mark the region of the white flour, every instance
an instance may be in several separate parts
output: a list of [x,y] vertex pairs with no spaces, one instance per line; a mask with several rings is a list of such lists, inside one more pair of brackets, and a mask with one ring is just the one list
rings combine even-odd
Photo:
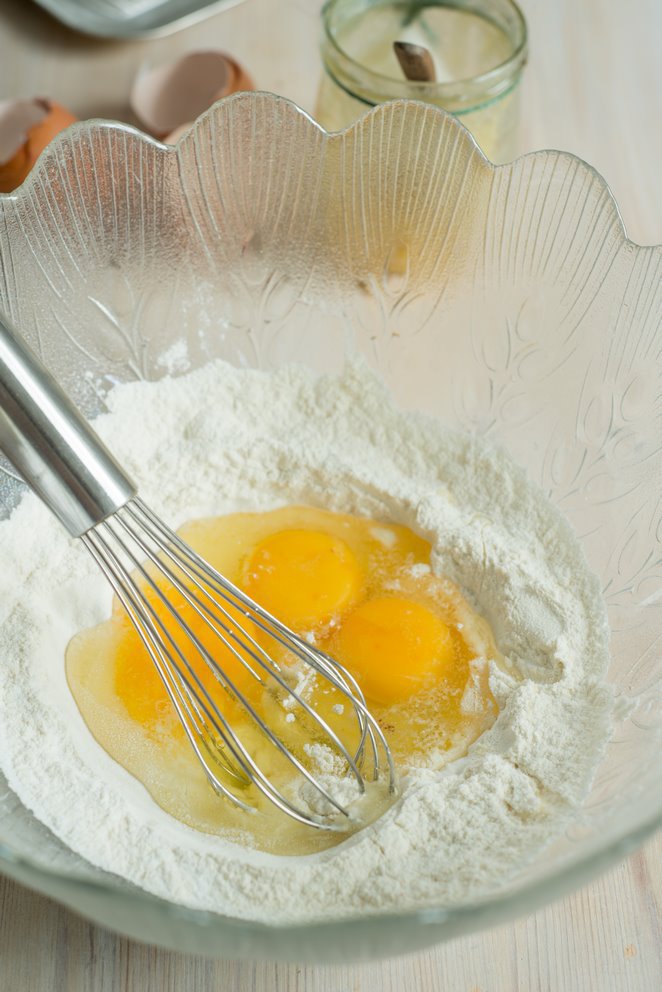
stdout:
[[38,818],[91,863],[123,876],[157,894],[192,906],[265,921],[336,917],[368,909],[383,911],[471,900],[500,886],[560,831],[585,794],[611,728],[611,694],[602,681],[607,659],[607,627],[598,587],[568,526],[505,454],[468,436],[451,433],[432,420],[395,411],[384,388],[360,365],[350,365],[343,377],[317,380],[299,368],[267,374],[216,363],[180,379],[118,387],[110,397],[111,413],[97,421],[98,430],[138,483],[143,498],[174,527],[188,519],[236,510],[270,508],[279,503],[307,503],[408,524],[434,543],[434,567],[456,581],[491,624],[499,646],[512,665],[513,677],[494,674],[491,686],[502,710],[494,726],[460,759],[441,772],[416,770],[405,781],[402,797],[384,817],[334,849],[315,855],[287,859],[250,850],[192,830],[160,811],[143,788],[94,742],[66,686],[63,659],[71,635],[107,617],[112,595],[83,546],[71,540],[35,497],[27,496],[8,522],[0,524],[3,566],[0,578],[0,760],[11,786]]

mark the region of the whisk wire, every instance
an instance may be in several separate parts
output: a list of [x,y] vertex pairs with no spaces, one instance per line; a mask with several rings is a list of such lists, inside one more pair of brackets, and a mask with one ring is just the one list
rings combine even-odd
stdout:
[[[211,697],[203,683],[158,613],[134,582],[101,530],[111,536],[142,580],[154,593],[182,629],[216,679],[237,698],[270,741],[278,750],[333,808],[346,817],[349,813],[264,722],[249,701],[178,614],[176,609],[134,552],[107,521],[95,529],[101,549],[122,577],[112,583],[131,617],[154,662],[190,741],[213,787],[242,806],[247,806],[220,781],[203,756],[201,746],[214,761],[221,757],[221,766],[241,783],[253,782],[265,796],[295,819],[308,824],[320,825],[316,820],[293,805],[264,774]],[[258,606],[229,584],[232,598],[228,596],[225,580],[185,545],[187,560],[194,559],[195,574],[173,553],[161,536],[150,535],[157,547],[217,608],[226,622],[235,625],[250,642],[250,646],[230,628],[165,564],[144,539],[144,532],[138,532],[123,518],[123,509],[127,510],[140,527],[141,522],[128,503],[113,519],[191,605],[197,614],[240,662],[246,661],[226,633],[265,670],[316,722],[338,749],[354,776],[359,792],[364,791],[365,785],[357,764],[333,730],[282,677],[278,666],[263,649],[211,595],[199,582],[214,587],[209,578],[218,579],[227,601],[251,620]],[[347,684],[329,658],[318,661],[313,656],[314,669],[325,673],[331,682],[352,699],[361,731],[361,742],[356,754],[362,752],[367,727],[377,771],[377,751],[372,730],[362,703],[351,697]],[[209,746],[209,738],[216,744],[218,737],[224,743],[242,773],[232,766],[228,755]],[[299,642],[298,656],[306,660],[311,652],[306,642]],[[176,545],[176,536],[162,526],[158,531]],[[168,642],[175,658],[162,651],[159,638]],[[265,621],[270,616],[265,612],[259,624],[271,635]],[[181,665],[186,669],[197,690],[188,683]],[[247,671],[257,677],[252,667],[246,664]],[[109,569],[104,567],[105,574],[110,578]],[[283,645],[290,648],[291,639]]]
[[[98,535],[86,534],[81,538],[111,585],[130,618],[149,653],[180,720],[188,739],[213,787],[249,812],[253,808],[237,797],[214,775],[213,770],[209,769],[202,755],[196,739],[189,726],[189,719],[194,723],[195,721],[187,699],[169,671],[168,664],[160,645],[159,635],[149,618],[145,616],[131,589],[132,583],[123,581],[118,573],[108,563],[106,555],[111,559],[115,557],[112,550],[106,550],[101,541],[102,551],[97,546]],[[233,769],[224,765],[229,773],[237,775]]]
[[[190,690],[177,660],[169,657],[163,649],[163,637],[167,640],[194,679],[199,682],[197,674],[176,644],[169,630],[162,622],[131,578],[126,576],[123,582],[121,578],[113,581],[113,586],[123,594],[123,604],[127,609],[127,600],[131,607],[129,611],[130,619],[135,623],[137,617],[139,624],[137,631],[144,643],[156,653],[163,667],[166,685],[173,687],[178,698],[186,709],[188,716],[194,724],[196,718],[201,721],[204,719],[200,706],[200,702]],[[119,570],[122,566],[115,552],[101,533],[97,533],[95,537],[104,553]],[[215,714],[207,712],[207,717],[213,721]],[[195,715],[189,710],[189,705],[193,706]],[[206,694],[206,689],[201,685],[202,692]],[[157,624],[161,629],[161,633],[157,628]],[[177,677],[175,680],[172,669]]]
[[[174,556],[164,540],[174,546],[190,565],[195,576],[187,572],[190,578],[203,581],[234,605],[240,604],[246,616],[286,649],[306,664],[322,674],[346,697],[354,708],[361,727],[361,735],[355,756],[355,762],[363,751],[366,735],[369,736],[377,773],[379,769],[379,761],[375,731],[390,760],[390,750],[381,729],[368,710],[361,690],[353,676],[336,661],[318,650],[313,651],[309,644],[245,595],[242,591],[210,566],[176,535],[167,528],[137,497],[132,503],[141,510],[147,520],[162,537],[151,535],[160,547],[177,566],[183,568],[182,560]],[[141,526],[146,525],[136,514],[130,503],[126,508]],[[390,775],[394,776],[394,767],[389,759]],[[310,713],[317,721],[321,720],[317,714]],[[324,730],[329,733],[328,725],[324,724]],[[295,697],[305,707],[305,701]]]
[[[216,591],[237,608],[241,609],[245,617],[255,623],[293,655],[298,657],[316,670],[323,672],[336,687],[354,702],[354,698],[341,676],[336,663],[329,659],[320,664],[308,645],[290,632],[287,640],[271,628],[282,626],[279,622],[226,580],[182,542],[187,559],[192,559],[195,566],[200,561],[201,568],[190,570],[182,560],[174,555],[169,547],[161,540],[154,538],[155,542],[171,561],[193,581],[202,581]],[[228,631],[244,651],[250,654],[256,662],[268,672],[269,676],[297,702],[332,740],[349,766],[361,787],[362,779],[356,763],[335,732],[321,716],[280,676],[280,667],[250,636],[205,589],[202,590],[223,613],[260,652],[262,657],[256,656],[239,637]],[[215,615],[193,593],[193,599],[185,586],[163,563],[148,552],[149,557],[169,576],[177,588],[187,599],[199,615],[204,619],[199,607],[215,621]],[[224,642],[243,664],[244,660],[223,637]],[[179,538],[165,531],[172,543],[179,546]],[[295,637],[302,650],[294,651],[292,645]],[[365,732],[363,728],[358,750],[362,749]],[[365,720],[363,712],[356,715]],[[358,689],[361,701],[363,697]]]
[[[127,591],[111,570],[105,567],[95,547],[93,554],[103,569],[128,612],[152,659],[155,663],[189,740],[213,788],[247,811],[254,812],[254,807],[244,802],[217,777],[205,758],[203,750],[216,762],[220,755],[209,746],[209,738],[202,731],[190,709],[189,702],[198,710],[198,706],[177,665],[172,664],[179,677],[180,682],[173,678],[160,645],[158,632],[150,618],[143,615],[146,602],[133,585],[141,601],[140,605],[136,603],[136,597]],[[311,818],[303,814],[274,787],[253,762],[250,755],[223,717],[219,714],[240,754],[233,748],[231,743],[213,718],[214,729],[221,735],[233,752],[233,756],[245,773],[244,784],[252,782],[278,807],[292,817],[309,825],[317,825]],[[98,536],[106,554],[117,562],[117,557],[102,538]],[[238,777],[227,761],[221,761],[223,768]],[[193,724],[198,736],[191,731],[189,720]],[[328,800],[335,806],[339,806],[330,795]],[[302,768],[303,774],[307,773],[307,769]],[[204,719],[200,720],[204,729]]]
[[[216,704],[189,661],[176,642],[167,626],[141,591],[133,585],[143,609],[150,615],[150,634],[156,624],[194,681],[202,698],[187,683],[179,664],[172,657],[167,662],[175,669],[179,682],[177,690],[182,688],[199,713],[201,707],[214,732],[225,744],[245,774],[247,782],[252,782],[274,803],[297,819],[302,819],[300,811],[270,782]],[[173,605],[162,592],[131,549],[126,546],[112,529],[112,535],[143,579],[153,590],[186,634],[200,656],[218,679],[232,691],[275,747],[318,791],[334,807],[346,817],[349,813],[319,783],[304,765],[289,750],[261,719],[246,697],[242,694],[178,614]],[[209,742],[198,725],[196,730],[205,749],[210,753]],[[218,778],[204,766],[215,788],[219,783]],[[107,552],[117,559],[105,540],[99,535]],[[201,755],[196,741],[196,754]],[[304,813],[303,822],[310,822]],[[190,710],[186,705],[187,714],[191,717]],[[166,680],[166,690],[170,686]],[[176,693],[181,699],[181,691]],[[179,707],[178,714],[182,717]]]
[[[358,765],[367,734],[370,741],[375,779],[379,777],[380,765],[377,738],[387,758],[391,787],[395,777],[395,770],[391,752],[382,729],[367,708],[363,694],[355,678],[334,659],[318,650],[313,651],[309,644],[261,607],[248,598],[241,590],[210,566],[176,535],[167,528],[140,499],[136,498],[132,502],[142,513],[146,521],[190,563],[195,575],[236,606],[238,602],[244,609],[245,615],[290,652],[312,668],[321,673],[344,694],[354,708],[361,726],[361,738],[354,758]],[[152,535],[164,552],[181,568],[182,562],[171,554],[169,547],[156,536]],[[131,505],[127,503],[127,510],[140,522]],[[306,701],[299,700],[304,706]],[[318,720],[317,714],[311,714]]]

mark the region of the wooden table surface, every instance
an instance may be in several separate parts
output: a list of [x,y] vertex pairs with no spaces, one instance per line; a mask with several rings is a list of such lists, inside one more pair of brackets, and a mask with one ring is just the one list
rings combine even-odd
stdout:
[[[320,968],[213,961],[165,952],[130,942],[87,923],[52,902],[0,877],[0,992],[316,992],[580,992],[653,992],[662,986],[662,836],[658,836],[628,860],[577,893],[511,925],[456,940],[425,953],[360,967]],[[520,0],[530,25],[531,54],[524,81],[521,152],[548,146],[573,151],[597,168],[612,186],[630,238],[645,245],[662,240],[662,61],[662,2],[652,0]],[[277,91],[312,111],[319,69],[316,41],[321,0],[251,0],[174,35],[152,41],[119,43],[86,39],[60,26],[28,0],[2,0],[0,7],[0,98],[16,95],[49,95],[82,116],[107,116],[131,119],[125,103],[132,78],[143,63],[157,63],[194,48],[217,46],[229,50],[249,66],[261,88]]]

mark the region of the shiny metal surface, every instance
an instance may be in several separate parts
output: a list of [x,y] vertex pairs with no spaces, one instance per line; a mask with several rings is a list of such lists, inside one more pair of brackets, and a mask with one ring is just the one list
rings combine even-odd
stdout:
[[234,6],[244,0],[36,0],[42,7],[59,20],[78,31],[95,36],[114,38],[129,38],[168,33],[205,18],[225,8]]
[[[364,776],[377,781],[385,758],[390,792],[395,788],[394,764],[382,730],[369,712],[356,681],[342,666],[305,642],[230,583],[158,519],[136,496],[136,489],[45,368],[19,337],[0,321],[0,446],[17,470],[74,537],[81,537],[125,608],[153,662],[213,790],[248,811],[255,806],[245,788],[251,784],[283,812],[302,823],[324,829],[342,829],[349,821],[349,812],[313,775],[305,763],[269,726],[217,660],[228,651],[259,682],[271,688],[304,712],[315,739],[329,745],[344,761],[361,794],[365,789]],[[266,741],[298,776],[314,788],[329,806],[329,814],[319,815],[277,789],[200,678],[195,661],[210,669],[216,681],[243,707]],[[335,731],[299,693],[273,654],[284,647],[291,662],[311,668],[319,679],[339,690],[356,718],[358,745],[351,751]],[[211,648],[203,643],[173,604],[183,599],[212,636]],[[260,643],[248,631],[258,627]]]
[[136,493],[135,487],[57,384],[24,342],[0,320],[0,447],[23,478],[57,516],[72,536],[79,536],[122,506]]
[[[323,743],[345,762],[346,773],[356,781],[358,794],[365,792],[365,780],[377,781],[384,773],[391,795],[395,790],[395,768],[382,730],[369,712],[357,683],[344,667],[300,638],[213,569],[136,497],[82,538],[123,604],[157,670],[189,740],[213,790],[245,810],[255,809],[258,792],[293,819],[317,829],[344,830],[349,824],[349,812],[311,771],[304,754],[300,755],[274,731],[256,709],[246,688],[241,689],[218,660],[229,652],[245,671],[277,695],[315,741]],[[298,676],[313,669],[321,693],[331,686],[338,690],[355,717],[358,744],[351,747],[297,688]],[[205,667],[248,715],[250,728],[259,727],[261,744],[259,760],[223,708],[224,694],[210,692],[199,675]],[[295,794],[279,789],[261,765],[266,765],[273,777],[274,759],[299,784],[310,784],[327,803],[325,814],[316,813]],[[174,605],[183,599],[211,638],[204,644]],[[276,659],[285,648],[287,661],[281,664]],[[251,783],[257,791],[246,791]]]

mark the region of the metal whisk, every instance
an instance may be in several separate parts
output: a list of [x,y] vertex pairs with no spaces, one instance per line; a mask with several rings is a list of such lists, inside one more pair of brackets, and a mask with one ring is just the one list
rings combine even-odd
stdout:
[[[312,828],[340,829],[351,813],[306,761],[307,749],[294,748],[265,721],[244,685],[225,670],[218,656],[229,655],[253,678],[289,707],[295,707],[312,742],[328,746],[362,794],[366,781],[383,778],[393,793],[396,777],[389,747],[354,678],[341,664],[307,643],[221,575],[165,525],[137,496],[137,489],[44,367],[21,339],[0,321],[0,447],[29,485],[73,536],[81,539],[105,574],[147,649],[211,787],[245,810],[254,809],[247,786],[253,785],[283,812]],[[297,781],[326,803],[331,815],[316,813],[295,789],[283,790],[270,779],[218,702],[228,694],[260,731],[260,738]],[[350,708],[353,743],[348,742],[298,689],[292,673],[312,672],[317,682],[341,695],[342,709]],[[173,600],[184,601],[207,634],[202,640],[180,613]],[[218,693],[211,693],[200,673],[200,666],[212,674]]]

